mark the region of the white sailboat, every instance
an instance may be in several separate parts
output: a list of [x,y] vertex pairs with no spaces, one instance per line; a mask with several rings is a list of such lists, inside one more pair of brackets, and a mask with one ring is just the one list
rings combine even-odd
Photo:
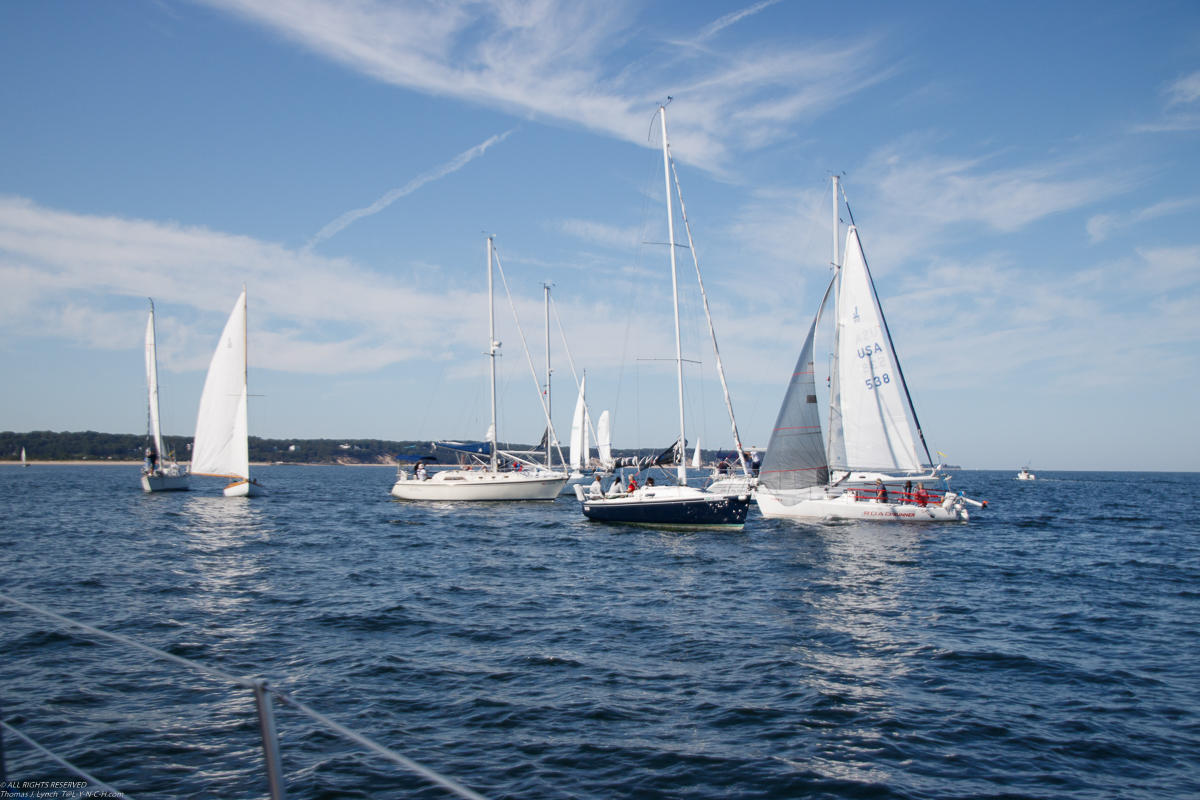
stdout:
[[22,467],[29,467],[26,459],[26,451],[25,447],[22,447],[21,452],[21,461]]
[[223,491],[226,497],[250,497],[263,495],[265,491],[259,483],[250,477],[248,445],[247,340],[246,291],[244,287],[226,324],[210,364],[200,403],[192,454],[191,471],[193,475],[228,478],[232,481]]
[[582,379],[573,418],[569,448],[569,464],[571,471],[564,489],[572,491],[575,485],[582,485],[592,482],[586,473],[590,460],[590,436],[591,422],[586,404],[586,370]]
[[[833,176],[834,275],[802,347],[761,468],[756,499],[764,516],[814,520],[865,519],[892,521],[965,521],[970,518],[966,505],[987,506],[948,491],[940,465],[927,471],[919,456],[917,441],[932,464],[869,272],[852,215],[842,263],[838,264],[840,238],[838,176]],[[832,293],[834,326],[828,438],[823,442],[815,378],[814,342],[819,320]],[[907,491],[909,481],[916,489]]]
[[[404,500],[431,501],[553,500],[557,497],[568,477],[566,473],[554,471],[512,452],[499,453],[496,432],[496,359],[501,343],[495,340],[493,284],[493,239],[487,238],[487,269],[489,308],[489,350],[485,353],[490,359],[491,421],[486,442],[466,443],[440,443],[439,446],[469,454],[475,459],[478,469],[474,465],[458,469],[437,471],[425,480],[400,468],[390,494]],[[499,459],[501,454],[517,468],[500,470]],[[553,427],[546,411],[548,442],[554,439]]]
[[655,485],[650,481],[632,492],[611,496],[585,495],[581,485],[574,490],[585,516],[592,520],[670,528],[716,528],[743,529],[751,498],[748,493],[715,493],[688,486],[684,403],[682,346],[680,334],[679,295],[676,256],[673,199],[676,193],[680,199],[681,216],[686,228],[716,359],[716,363],[729,412],[735,440],[740,445],[708,305],[685,212],[677,174],[673,192],[671,179],[673,167],[667,136],[665,106],[660,106],[662,142],[668,218],[668,240],[672,280],[678,404],[680,429],[679,437],[669,449],[659,456],[628,464],[623,459],[616,462],[617,466],[636,466],[639,471],[654,466],[676,465],[675,485]]
[[614,461],[611,448],[611,433],[609,411],[605,409],[600,416],[597,425],[597,453],[601,468],[607,471],[613,469]]
[[146,493],[162,491],[182,491],[190,488],[187,468],[177,463],[165,450],[161,433],[156,351],[154,306],[152,301],[145,337],[145,361],[148,391],[148,436],[150,443],[146,450],[146,460],[141,473],[141,486]]

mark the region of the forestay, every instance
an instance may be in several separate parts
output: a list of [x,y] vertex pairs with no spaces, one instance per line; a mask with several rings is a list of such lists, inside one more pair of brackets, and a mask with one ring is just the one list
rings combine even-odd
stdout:
[[816,391],[813,353],[817,323],[815,319],[806,338],[773,430],[760,472],[760,485],[775,493],[787,490],[801,489],[828,483],[829,473],[821,430]]
[[193,448],[191,473],[196,474],[235,477],[245,480],[249,478],[246,372],[246,294],[243,290],[222,333],[221,338],[210,364],[201,399]]
[[913,436],[913,418],[891,340],[883,323],[882,313],[864,257],[856,228],[851,226],[848,233],[837,301],[834,386],[831,395],[831,425],[829,466],[836,469],[862,469],[888,471],[916,471],[922,468]]

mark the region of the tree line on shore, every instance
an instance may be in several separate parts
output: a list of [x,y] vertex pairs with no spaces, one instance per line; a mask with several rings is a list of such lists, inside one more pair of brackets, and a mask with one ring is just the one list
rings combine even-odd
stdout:
[[[436,449],[432,441],[397,441],[374,439],[268,439],[251,436],[249,440],[250,461],[292,464],[395,464],[397,456],[435,456],[443,463],[457,463],[457,456],[449,451]],[[101,433],[92,431],[74,432],[35,431],[26,433],[0,432],[0,461],[18,461],[24,447],[28,461],[140,461],[149,443],[147,435]],[[191,437],[164,436],[164,444],[180,463],[190,461]],[[613,453],[617,457],[646,455],[655,452],[651,447],[640,450],[614,448]],[[532,446],[521,444],[501,444],[502,449],[529,450]],[[715,456],[716,452],[704,451],[705,461]]]

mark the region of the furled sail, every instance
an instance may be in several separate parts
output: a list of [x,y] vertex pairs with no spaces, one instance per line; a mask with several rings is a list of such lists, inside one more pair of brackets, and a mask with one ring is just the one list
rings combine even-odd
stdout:
[[913,417],[891,339],[883,322],[883,316],[855,227],[851,226],[848,232],[836,309],[835,372],[831,389],[831,422],[829,466],[838,469],[862,469],[888,471],[914,471],[922,469],[913,434]]
[[602,412],[597,425],[597,442],[598,456],[601,464],[607,467],[612,463],[611,442],[611,435],[609,417],[609,412],[606,410]]
[[200,403],[193,447],[191,473],[196,474],[233,477],[249,479],[249,465],[247,431],[246,353],[246,294],[243,290],[224,329],[210,364]]
[[161,434],[158,381],[157,376],[154,313],[152,304],[145,336],[145,360],[148,390],[148,428],[157,456],[161,459],[164,455],[164,447]]
[[814,371],[814,345],[817,323],[815,318],[806,338],[778,415],[759,474],[760,485],[775,493],[827,484],[829,479],[825,448],[822,439]]

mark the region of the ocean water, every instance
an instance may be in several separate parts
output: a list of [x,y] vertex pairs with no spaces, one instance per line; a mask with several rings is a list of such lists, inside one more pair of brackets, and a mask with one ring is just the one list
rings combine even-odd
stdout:
[[[412,504],[390,499],[391,469],[275,466],[256,471],[272,494],[252,500],[222,498],[219,481],[196,479],[193,492],[144,496],[134,467],[36,466],[0,468],[0,592],[236,674],[265,677],[317,710],[493,798],[1200,798],[1200,474],[1040,473],[1033,484],[1014,480],[1015,472],[957,472],[952,485],[992,504],[966,524],[896,526],[880,523],[806,525],[751,516],[744,532],[666,532],[589,523],[573,499],[527,504]],[[64,629],[1,605],[0,703],[5,720],[134,798],[248,798],[267,794],[253,708],[248,692]],[[276,708],[290,797],[307,799],[447,796],[284,708]],[[69,774],[7,737],[9,780],[67,780]]]

